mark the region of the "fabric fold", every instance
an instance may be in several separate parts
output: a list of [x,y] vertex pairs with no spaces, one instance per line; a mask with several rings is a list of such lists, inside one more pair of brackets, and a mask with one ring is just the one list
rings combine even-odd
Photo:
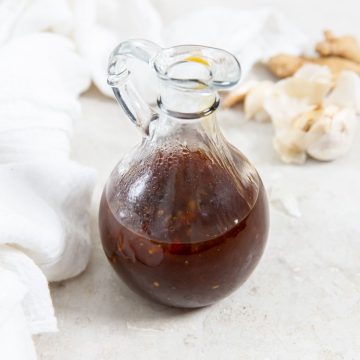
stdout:
[[[78,96],[90,86],[90,76],[87,66],[76,52],[74,43],[63,35],[47,32],[32,32],[23,28],[16,37],[15,26],[9,33],[13,35],[0,45],[0,154],[0,285],[8,297],[0,297],[0,333],[0,359],[20,360],[36,358],[30,334],[57,331],[56,320],[47,281],[59,281],[75,276],[84,270],[89,260],[91,247],[89,235],[89,211],[95,180],[95,170],[70,160],[71,142],[74,122],[82,115]],[[29,1],[24,10],[28,11],[34,5],[32,16],[39,20],[34,2]],[[4,6],[9,6],[9,1],[0,5],[0,18],[3,18]],[[14,25],[20,26],[20,14]]]

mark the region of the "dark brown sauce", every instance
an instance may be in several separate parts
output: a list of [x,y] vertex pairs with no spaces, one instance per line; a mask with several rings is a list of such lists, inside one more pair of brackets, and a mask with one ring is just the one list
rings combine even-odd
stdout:
[[[199,307],[208,305],[228,295],[242,284],[255,268],[263,252],[268,232],[268,213],[266,196],[260,179],[257,199],[251,209],[240,193],[237,184],[229,173],[221,166],[212,160],[202,151],[183,151],[168,156],[166,152],[158,152],[140,162],[120,179],[102,196],[99,222],[102,241],[105,252],[114,269],[131,288],[141,294],[168,305],[178,307]],[[134,176],[144,179],[139,182],[135,191]]]

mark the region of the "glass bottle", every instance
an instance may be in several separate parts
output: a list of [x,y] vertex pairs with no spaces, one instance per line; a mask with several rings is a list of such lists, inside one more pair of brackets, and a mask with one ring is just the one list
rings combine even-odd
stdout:
[[[135,291],[158,302],[175,307],[194,308],[209,305],[223,298],[238,288],[249,276],[256,266],[264,250],[269,227],[267,199],[261,179],[255,169],[237,149],[226,141],[218,126],[215,114],[219,104],[218,90],[225,89],[236,84],[240,77],[240,65],[234,56],[223,50],[200,46],[179,46],[163,49],[151,42],[143,40],[132,40],[121,43],[111,54],[108,71],[108,82],[123,110],[144,135],[141,144],[117,164],[106,185],[101,199],[99,219],[100,232],[104,251],[112,266],[124,281]],[[139,95],[129,79],[127,61],[132,58],[145,61],[158,77],[160,92],[157,109],[148,105]]]

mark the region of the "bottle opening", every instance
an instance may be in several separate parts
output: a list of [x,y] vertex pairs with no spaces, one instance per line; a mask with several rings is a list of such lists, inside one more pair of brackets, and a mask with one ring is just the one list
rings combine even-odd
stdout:
[[166,72],[169,81],[176,83],[181,84],[187,88],[189,87],[192,90],[202,90],[207,88],[207,85],[212,78],[212,73],[207,62],[201,62],[193,59],[200,59],[202,58],[190,57],[184,60],[176,62],[170,65]]
[[153,61],[153,66],[160,79],[169,83],[169,85],[183,90],[198,91],[216,90],[227,88],[233,86],[239,81],[241,72],[239,63],[233,55],[224,50],[196,45],[183,45],[161,50],[155,57]]

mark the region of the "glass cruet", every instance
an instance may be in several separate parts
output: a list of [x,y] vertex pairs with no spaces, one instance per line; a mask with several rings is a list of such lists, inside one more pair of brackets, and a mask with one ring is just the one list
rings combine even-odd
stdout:
[[[237,149],[226,141],[218,126],[215,113],[220,101],[216,90],[226,89],[236,84],[240,77],[240,65],[234,56],[221,49],[193,45],[177,46],[164,49],[147,40],[129,40],[119,44],[110,56],[108,71],[108,82],[125,113],[143,134],[142,143],[118,163],[110,176],[102,195],[99,217],[100,232],[104,251],[112,266],[129,287],[141,294],[166,305],[187,308],[202,307],[213,303],[233,292],[247,279],[256,266],[264,250],[269,227],[267,199],[261,179],[255,169]],[[142,60],[156,73],[159,85],[159,95],[156,107],[148,105],[137,92],[129,77],[128,63],[130,59]]]

